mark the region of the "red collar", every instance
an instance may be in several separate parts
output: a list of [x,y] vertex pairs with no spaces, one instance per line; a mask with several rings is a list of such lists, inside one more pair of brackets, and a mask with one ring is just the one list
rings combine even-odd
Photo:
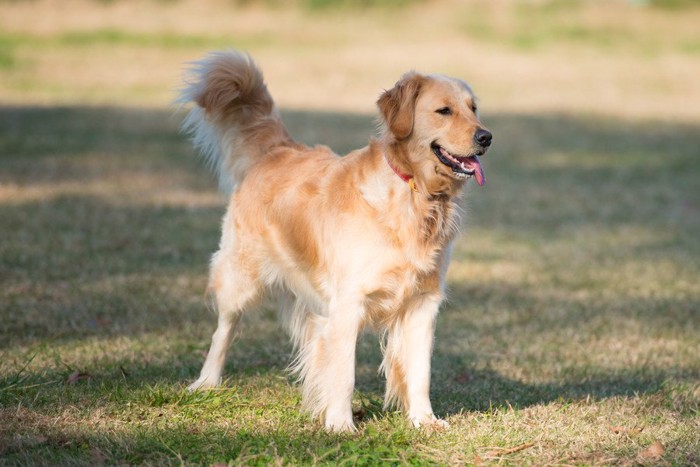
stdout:
[[403,173],[396,167],[393,165],[389,159],[385,157],[388,164],[391,168],[402,180],[408,184],[412,191],[417,192],[417,188],[416,186],[414,177],[411,175]]

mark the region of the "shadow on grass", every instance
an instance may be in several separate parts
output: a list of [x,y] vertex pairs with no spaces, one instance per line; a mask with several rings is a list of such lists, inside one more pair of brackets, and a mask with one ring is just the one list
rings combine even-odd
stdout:
[[[280,377],[280,369],[273,369],[281,360],[252,371],[250,367],[233,375],[223,390],[191,394],[184,393],[182,373],[193,370],[191,355],[173,355],[171,361],[148,366],[125,360],[74,384],[60,383],[56,386],[17,388],[0,395],[0,421],[14,436],[0,435],[0,454],[9,463],[32,464],[49,458],[54,465],[65,462],[108,463],[170,463],[175,458],[191,463],[214,463],[234,459],[243,464],[249,455],[257,463],[271,462],[280,455],[292,463],[310,463],[322,459],[327,462],[356,458],[363,463],[393,459],[396,451],[403,452],[405,462],[422,458],[414,443],[424,442],[425,436],[418,430],[411,430],[403,417],[383,412],[373,385],[360,381],[358,390],[372,392],[375,399],[368,402],[366,420],[379,419],[383,425],[390,424],[389,430],[363,432],[362,436],[329,436],[301,414],[298,390]],[[633,369],[623,372],[598,372],[582,382],[566,381],[544,384],[525,384],[491,371],[454,367],[453,356],[437,352],[435,358],[433,399],[436,412],[441,418],[468,412],[490,413],[555,402],[563,404],[593,402],[612,397],[634,397],[655,394],[664,399],[663,386],[667,376],[678,376],[678,369],[670,368],[645,374]],[[61,393],[61,407],[41,403],[52,389]],[[447,366],[451,372],[470,373],[468,381],[448,381]],[[94,417],[105,416],[113,423],[102,426]],[[692,416],[693,412],[680,407],[680,415]],[[260,397],[261,391],[275,397]],[[17,401],[25,401],[17,409]]]
[[23,465],[42,464],[49,460],[53,465],[72,464],[99,465],[103,464],[152,465],[169,465],[179,463],[206,465],[228,462],[235,459],[236,465],[246,465],[249,461],[256,465],[275,463],[281,457],[295,465],[322,462],[332,464],[337,462],[382,465],[388,462],[417,463],[422,457],[412,442],[414,437],[401,430],[387,436],[328,435],[324,430],[306,430],[302,418],[284,429],[274,429],[263,425],[231,431],[221,419],[204,427],[193,427],[185,421],[169,423],[167,427],[152,426],[141,428],[137,423],[117,433],[98,428],[91,433],[66,424],[57,424],[49,418],[27,409],[14,412],[15,424],[33,427],[29,432],[20,431],[12,440],[0,445],[0,453],[6,462]]
[[[663,389],[672,378],[675,385],[680,381],[686,383],[696,383],[700,377],[698,369],[674,366],[662,369],[631,368],[627,370],[607,370],[584,368],[572,368],[571,371],[581,373],[573,377],[562,377],[553,382],[539,384],[529,383],[506,377],[496,371],[489,369],[479,369],[466,365],[452,364],[449,373],[434,369],[433,390],[434,410],[440,416],[448,416],[463,412],[485,412],[513,408],[520,409],[536,405],[545,405],[552,402],[569,403],[587,402],[594,403],[605,399],[617,397],[629,398],[647,395],[657,395],[665,400],[668,396],[663,394]],[[678,404],[676,408],[684,415],[693,415],[698,408],[692,404]],[[433,361],[437,367],[443,366],[452,360],[449,356],[436,353]],[[442,385],[446,386],[450,389],[438,389]]]
[[[0,454],[7,463],[22,465],[49,464],[92,465],[116,464],[137,465],[167,465],[186,464],[209,465],[226,464],[233,461],[237,465],[264,465],[280,463],[280,457],[287,463],[296,465],[340,463],[370,465],[435,463],[434,459],[420,451],[419,446],[429,443],[430,439],[416,430],[408,431],[402,428],[380,433],[365,433],[361,436],[351,435],[328,435],[322,430],[307,431],[299,424],[283,430],[271,430],[261,427],[231,432],[222,424],[210,424],[205,428],[194,428],[184,423],[162,427],[141,427],[134,425],[116,433],[99,430],[89,433],[65,427],[24,409],[14,415],[23,418],[20,422],[35,427],[30,433],[19,433],[11,442],[0,446]],[[666,457],[672,456],[682,463],[691,462],[698,458],[675,447],[680,444],[671,439]],[[617,455],[630,457],[622,444]]]
[[[79,192],[20,200],[0,190],[0,287],[0,347],[9,350],[15,346],[150,332],[175,333],[202,319],[205,314],[202,296],[207,260],[217,244],[223,205],[201,207],[167,205],[151,200],[152,192],[141,187],[134,193],[128,185],[101,197]],[[651,259],[686,257],[696,272],[700,250],[696,229],[700,223],[700,186],[696,152],[700,144],[700,129],[697,125],[625,121],[557,115],[494,115],[485,115],[485,121],[495,135],[495,147],[484,159],[488,182],[487,189],[468,189],[471,223],[495,238],[506,236],[538,250],[574,231],[625,228],[664,229],[669,235],[657,241],[633,242],[622,252],[598,245],[600,255],[613,254]],[[42,108],[0,107],[0,188],[12,187],[17,193],[41,185],[121,180],[133,175],[153,178],[153,189],[161,193],[185,187],[193,194],[214,193],[214,179],[201,168],[184,137],[176,133],[179,120],[170,111],[117,108]],[[696,369],[673,368],[657,369],[632,368],[624,373],[597,370],[575,381],[530,385],[463,364],[462,356],[436,351],[434,386],[443,387],[435,404],[442,415],[510,404],[524,406],[560,399],[601,398],[658,392],[668,378],[698,378]],[[565,318],[538,318],[531,339],[539,332],[562,326],[575,327],[602,313],[643,310],[627,317],[662,326],[680,320],[697,326],[699,301],[670,300],[667,307],[647,307],[644,300],[601,301],[593,305],[573,299],[547,298],[544,303],[525,289],[504,284],[453,284],[455,297],[469,297],[469,306],[479,310],[496,301],[509,318],[502,323],[479,326],[478,332],[502,334],[532,324],[527,310],[544,307],[570,310]],[[365,145],[374,128],[373,117],[333,113],[290,111],[282,113],[292,133],[305,143],[325,143],[342,153]],[[113,371],[121,364],[130,368],[131,382],[166,381],[174,385],[195,374],[202,359],[180,353],[161,363],[144,365],[130,361],[111,363]],[[250,340],[233,352],[231,368],[280,371],[289,362],[283,352],[270,354],[263,365],[250,365],[259,355],[258,340]],[[380,358],[378,348],[370,346],[361,353],[359,388],[380,395],[381,385],[373,375]],[[117,198],[120,192],[143,197],[139,204]],[[259,339],[280,339],[278,332],[259,331]],[[190,349],[204,350],[209,341],[189,342]],[[450,322],[453,340],[464,335]],[[472,254],[455,249],[458,261]],[[478,259],[490,261],[488,251]]]

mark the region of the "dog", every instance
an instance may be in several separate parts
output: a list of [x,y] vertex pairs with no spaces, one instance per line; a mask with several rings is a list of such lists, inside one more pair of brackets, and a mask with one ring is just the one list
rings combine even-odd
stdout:
[[431,356],[436,317],[445,293],[445,276],[459,222],[458,202],[466,182],[473,177],[480,187],[486,182],[479,157],[491,146],[492,134],[480,123],[476,98],[469,85],[460,79],[409,72],[377,99],[381,129],[366,147],[340,157],[324,146],[308,147],[295,141],[286,130],[258,67],[249,55],[235,51],[213,52],[193,65],[178,102],[192,106],[183,122],[183,129],[217,173],[223,190],[231,195],[223,223],[219,248],[211,260],[208,288],[218,313],[218,323],[199,378],[188,389],[197,390],[219,386],[226,355],[240,317],[264,295],[273,292],[285,297],[280,319],[291,335],[296,356],[291,365],[301,381],[303,406],[332,432],[354,431],[351,401],[354,388],[356,343],[362,328],[371,327],[382,336],[383,361],[380,368],[386,378],[385,408],[398,406],[415,426],[447,423],[435,417],[429,398]]

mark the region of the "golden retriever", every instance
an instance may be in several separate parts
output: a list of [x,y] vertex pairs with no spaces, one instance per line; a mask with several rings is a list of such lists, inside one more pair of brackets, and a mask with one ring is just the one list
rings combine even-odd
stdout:
[[182,126],[219,175],[222,186],[231,194],[218,251],[212,256],[208,288],[218,309],[218,325],[199,378],[190,387],[190,391],[219,385],[225,358],[240,316],[266,292],[274,291],[286,297],[280,316],[293,341],[297,355],[292,365],[302,381],[304,407],[322,420],[329,431],[354,430],[351,402],[354,387],[356,342],[361,329],[369,325],[384,337],[382,370],[386,376],[385,406],[399,406],[415,426],[444,422],[435,418],[429,398],[430,364],[436,316],[443,297],[452,241],[459,226],[456,202],[466,181],[472,177],[482,186],[485,178],[479,159],[491,144],[492,134],[480,123],[474,93],[464,81],[443,76],[407,73],[377,100],[381,121],[380,135],[366,146],[341,158],[325,146],[308,147],[295,142],[285,129],[259,69],[248,55],[232,51],[212,53],[194,65],[179,102],[194,102]]

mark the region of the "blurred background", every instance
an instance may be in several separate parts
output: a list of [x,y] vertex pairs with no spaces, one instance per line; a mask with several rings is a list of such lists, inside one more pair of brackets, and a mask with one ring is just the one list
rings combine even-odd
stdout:
[[486,0],[164,0],[142,1],[98,0],[30,0],[0,2],[0,102],[8,104],[169,106],[186,64],[209,50],[233,47],[251,52],[262,67],[279,106],[290,109],[325,109],[371,113],[380,90],[390,87],[407,69],[456,75],[470,82],[481,97],[483,111],[528,113],[555,112],[598,114],[637,119],[700,120],[700,2],[693,0],[530,0],[526,1]]

